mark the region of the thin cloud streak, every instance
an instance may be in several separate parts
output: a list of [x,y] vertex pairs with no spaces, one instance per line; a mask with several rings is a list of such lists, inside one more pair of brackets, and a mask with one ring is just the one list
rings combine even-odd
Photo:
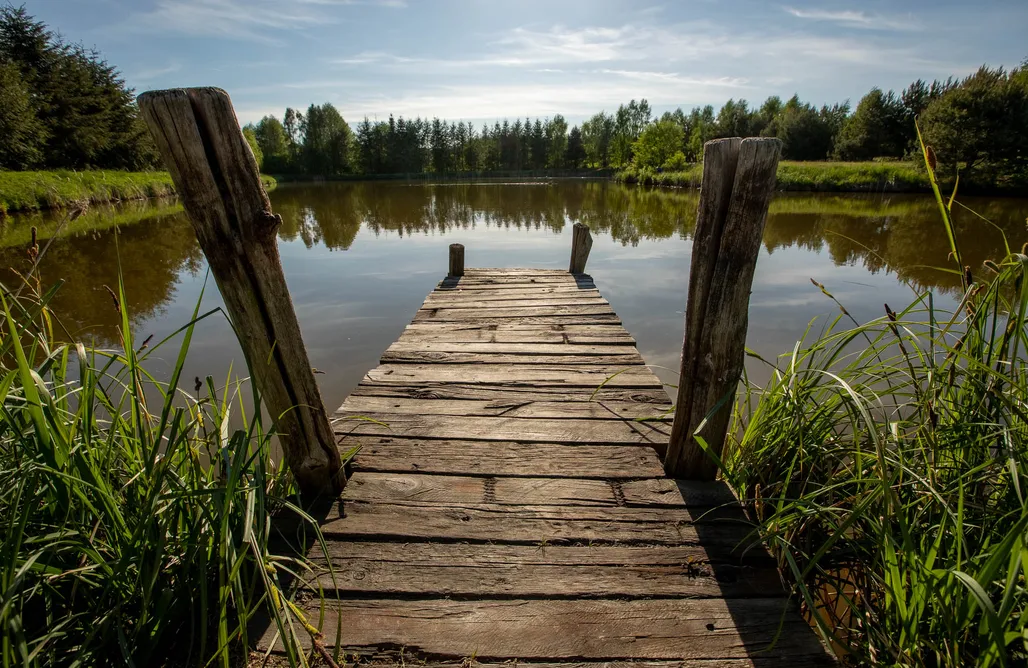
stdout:
[[339,15],[331,13],[330,8],[363,5],[397,8],[407,7],[404,0],[158,0],[151,11],[134,14],[118,28],[129,32],[178,33],[192,36],[228,38],[280,46],[286,43],[277,34],[339,22]]
[[803,9],[787,6],[782,8],[794,17],[814,21],[825,21],[858,28],[903,31],[912,31],[921,30],[922,26],[910,20],[899,20],[877,15],[870,15],[861,11],[845,10]]

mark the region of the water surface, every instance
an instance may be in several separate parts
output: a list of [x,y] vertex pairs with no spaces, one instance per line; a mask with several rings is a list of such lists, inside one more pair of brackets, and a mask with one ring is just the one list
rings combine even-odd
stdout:
[[[303,333],[327,406],[335,408],[403,329],[425,297],[446,272],[449,243],[464,243],[467,266],[567,268],[573,222],[587,222],[595,239],[587,270],[638,342],[641,353],[665,381],[673,383],[680,353],[697,192],[648,190],[605,182],[573,180],[522,184],[414,184],[384,182],[283,185],[271,193],[273,208],[284,218],[279,237],[283,265]],[[884,302],[896,309],[912,300],[916,290],[933,289],[942,307],[953,305],[959,277],[940,269],[953,267],[935,203],[929,197],[908,195],[829,195],[780,193],[773,199],[751,297],[748,346],[769,359],[790,350],[812,318],[837,314],[837,308],[809,279],[820,281],[860,322],[882,315]],[[53,306],[70,337],[116,346],[119,317],[104,285],[115,287],[120,262],[137,342],[152,334],[157,341],[187,322],[206,282],[207,265],[180,206],[167,202],[94,209],[74,222],[47,213],[13,218],[0,235],[0,268],[5,282],[12,285],[29,266],[26,248],[33,224],[44,238],[55,232],[38,270],[44,285],[65,280]],[[983,260],[1004,256],[1004,234],[1015,249],[1028,241],[1025,225],[1028,200],[966,198],[960,201],[992,221],[989,225],[966,211],[956,214],[964,262],[977,269]],[[232,363],[236,374],[245,374],[241,353],[224,318],[216,315],[198,326],[185,376],[225,378]],[[222,305],[212,278],[204,295],[204,309]],[[178,350],[170,348],[157,355],[166,369],[174,363]],[[750,365],[755,379],[766,377],[766,370]]]

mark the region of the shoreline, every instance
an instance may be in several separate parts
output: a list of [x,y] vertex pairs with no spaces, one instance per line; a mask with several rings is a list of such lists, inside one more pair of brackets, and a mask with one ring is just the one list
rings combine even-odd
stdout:
[[[0,171],[0,220],[11,214],[22,214],[50,210],[63,210],[136,201],[160,199],[177,196],[171,177],[167,172],[132,172],[103,170],[89,171],[30,171],[22,172]],[[271,191],[277,183],[273,177],[262,175],[265,188]]]
[[[176,193],[168,172],[66,171],[0,172],[0,220],[9,215],[175,197]],[[427,184],[434,183],[543,183],[555,180],[607,180],[615,183],[674,190],[697,189],[702,175],[702,164],[696,164],[683,171],[667,172],[630,168],[619,171],[607,170],[527,170],[520,172],[481,172],[434,174],[342,175],[327,177],[289,175],[262,175],[265,187],[271,191],[279,184],[305,184],[334,182],[387,181]],[[925,173],[916,169],[912,163],[896,162],[864,162],[856,163],[824,162],[783,162],[779,167],[776,191],[785,192],[876,194],[931,194],[931,189]],[[1028,188],[997,185],[960,184],[961,194],[1015,198],[1028,196]]]

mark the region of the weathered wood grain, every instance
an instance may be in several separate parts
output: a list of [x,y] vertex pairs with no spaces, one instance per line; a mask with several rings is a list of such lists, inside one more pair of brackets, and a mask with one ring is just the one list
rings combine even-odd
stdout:
[[502,282],[486,282],[476,279],[463,279],[459,281],[446,280],[439,283],[431,295],[444,295],[468,291],[479,291],[483,293],[493,293],[498,294],[505,291],[525,292],[538,290],[542,293],[572,291],[590,291],[598,289],[590,278],[582,276],[577,276],[570,280],[565,280],[533,283],[533,282],[506,280]]
[[527,287],[505,286],[504,289],[494,288],[469,290],[459,289],[435,290],[426,297],[425,303],[438,303],[469,300],[494,301],[501,301],[525,299],[531,300],[560,299],[566,299],[580,297],[593,299],[603,297],[596,288],[585,289],[574,286],[564,286],[556,285],[552,287]]
[[491,309],[538,308],[554,306],[609,306],[607,300],[601,297],[591,297],[574,295],[569,297],[555,296],[545,298],[493,299],[480,300],[466,299],[437,299],[425,300],[421,310],[444,309]]
[[634,355],[642,359],[633,348],[626,350],[625,346],[597,344],[576,344],[565,342],[552,344],[536,343],[474,342],[448,341],[413,341],[399,340],[388,347],[387,352],[451,352],[462,353],[507,354],[523,359],[541,355],[572,355],[584,357],[619,355]]
[[[465,269],[465,277],[446,279],[333,417],[340,450],[363,447],[351,463],[353,474],[339,502],[317,514],[326,544],[307,553],[316,567],[295,584],[342,598],[330,603],[324,626],[330,648],[337,622],[344,626],[345,651],[373,662],[408,662],[411,658],[462,663],[470,656],[495,661],[528,660],[532,666],[590,659],[594,668],[619,660],[642,661],[625,667],[671,668],[663,658],[725,668],[781,663],[816,665],[826,657],[811,630],[794,611],[779,625],[787,600],[773,560],[760,546],[734,495],[722,481],[673,481],[664,475],[661,457],[670,433],[669,398],[591,282],[560,271]],[[275,525],[293,545],[302,539],[295,522],[283,516]],[[758,654],[782,627],[786,637],[774,652]],[[312,602],[306,617],[319,619]],[[297,601],[316,600],[301,590]]]
[[593,387],[541,386],[510,384],[439,383],[411,384],[379,382],[367,378],[353,391],[352,396],[373,396],[430,399],[477,399],[507,401],[532,401],[607,402],[614,401],[638,403],[645,412],[647,405],[654,411],[645,417],[658,417],[664,415],[671,403],[664,389],[655,387],[641,388],[622,388],[606,386],[597,390]]
[[440,440],[361,436],[344,438],[339,445],[344,451],[358,442],[362,447],[353,464],[356,471],[409,472],[501,476],[566,476],[570,470],[579,477],[612,480],[663,475],[662,461],[655,450],[631,445],[586,447],[546,443],[522,443],[497,441]]
[[596,444],[618,444],[627,443],[651,446],[665,446],[671,425],[665,421],[641,421],[621,419],[602,420],[592,419],[557,419],[526,417],[490,417],[434,415],[422,415],[407,413],[350,413],[340,412],[331,421],[337,435],[401,436],[428,439],[507,440],[526,442]]
[[[729,555],[755,544],[751,530],[738,520],[738,514],[727,509],[691,508],[579,506],[568,507],[488,504],[468,505],[370,502],[349,501],[330,512],[329,518],[320,525],[323,535],[330,541],[349,540],[358,538],[410,542],[429,541],[471,541],[529,545],[552,544],[616,544],[701,545],[709,551],[726,551]],[[694,515],[704,518],[700,523],[694,523]],[[288,531],[288,522],[283,521],[283,530]]]
[[[324,625],[326,646],[335,646],[335,630],[342,627],[346,649],[401,645],[416,654],[497,659],[669,659],[686,660],[751,658],[761,649],[760,661],[826,662],[825,651],[796,612],[783,616],[790,606],[784,598],[712,599],[673,599],[603,600],[422,600],[400,601],[385,599],[331,601],[326,604]],[[271,632],[261,642],[265,648],[271,644],[274,636]],[[308,617],[318,620],[320,611],[312,606]],[[780,631],[776,645],[770,643]]]
[[341,496],[344,501],[373,501],[459,504],[544,505],[595,505],[616,506],[618,502],[614,486],[606,480],[567,478],[533,478],[446,476],[408,473],[403,474],[361,472],[354,475]]
[[534,323],[545,323],[544,317],[554,318],[559,317],[566,318],[570,322],[621,322],[608,305],[557,305],[536,307],[484,308],[471,309],[442,307],[430,307],[419,309],[414,318],[414,322],[448,322],[473,321],[527,319]]
[[516,315],[508,313],[503,310],[496,309],[497,313],[481,314],[477,312],[470,312],[460,317],[452,311],[437,317],[430,316],[432,312],[427,310],[418,311],[414,319],[415,324],[438,322],[442,322],[450,324],[458,324],[462,326],[487,326],[495,324],[515,324],[525,326],[586,325],[620,325],[621,321],[619,317],[611,313],[582,314]]
[[455,243],[449,246],[449,270],[448,275],[452,277],[460,277],[464,275],[465,271],[464,264],[465,250],[463,245]]
[[569,270],[571,274],[582,274],[584,273],[593,242],[589,227],[583,223],[574,223],[573,227],[571,256]]
[[[690,290],[690,304],[687,308],[687,330],[683,351],[683,362],[674,429],[670,440],[666,468],[671,476],[713,480],[718,470],[713,459],[694,439],[694,431],[702,425],[704,441],[716,456],[722,451],[732,410],[731,402],[724,402],[723,397],[734,394],[743,368],[750,292],[770,200],[773,195],[781,142],[772,138],[749,138],[735,144],[711,144],[712,154],[724,152],[725,156],[712,164],[711,181],[716,184],[716,204],[702,205],[699,214],[710,219],[697,224],[697,233],[704,233],[703,251],[694,250],[694,276],[698,285]],[[704,162],[704,183],[708,181],[707,166]],[[698,257],[697,252],[707,253],[706,257]]]
[[617,323],[590,324],[555,324],[551,325],[490,323],[471,324],[435,323],[422,322],[409,325],[403,332],[399,340],[405,342],[438,340],[458,342],[462,341],[506,343],[550,343],[620,345],[634,345],[635,340]]
[[411,364],[384,364],[368,372],[366,379],[370,381],[410,385],[432,383],[458,383],[492,385],[516,385],[581,387],[598,388],[602,385],[614,388],[661,388],[661,384],[654,374],[645,367],[631,366],[620,367],[611,366],[535,365],[511,366],[500,369],[482,365],[432,364],[419,365]]
[[460,351],[430,351],[413,349],[409,350],[387,350],[380,359],[381,363],[394,364],[408,363],[415,364],[435,363],[442,364],[490,364],[494,365],[527,364],[569,365],[608,365],[623,366],[644,364],[642,357],[632,349],[626,349],[620,353],[610,353],[599,356],[590,356],[580,355],[566,348],[564,352],[530,355],[511,353],[468,352]]
[[416,595],[423,597],[570,597],[593,598],[632,597],[688,597],[695,598],[759,596],[780,589],[780,580],[767,556],[756,551],[725,562],[712,563],[707,550],[697,546],[536,546],[445,543],[389,543],[385,542],[329,542],[327,554],[317,544],[308,555],[317,570],[306,582],[307,586],[320,586],[324,591],[377,596]]
[[[427,399],[384,397],[355,394],[346,398],[336,415],[384,414],[388,413],[401,414],[495,417],[523,417],[557,419],[650,419],[661,415],[663,411],[649,403],[615,400],[576,401],[534,400],[522,398],[499,399],[493,400]],[[659,421],[668,422],[672,418],[668,414]]]
[[215,280],[264,403],[277,420],[276,429],[285,459],[301,488],[309,494],[334,491],[346,481],[282,271],[276,232],[282,219],[274,214],[259,177],[258,166],[241,130],[227,92],[214,88],[190,88],[147,92],[138,97],[141,114],[171,175]]

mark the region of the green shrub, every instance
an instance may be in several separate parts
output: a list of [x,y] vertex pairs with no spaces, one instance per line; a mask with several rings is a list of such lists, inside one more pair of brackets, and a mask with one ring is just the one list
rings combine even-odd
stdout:
[[687,159],[682,151],[678,151],[666,160],[662,167],[663,170],[672,172],[679,171],[683,171],[687,169],[688,165]]

